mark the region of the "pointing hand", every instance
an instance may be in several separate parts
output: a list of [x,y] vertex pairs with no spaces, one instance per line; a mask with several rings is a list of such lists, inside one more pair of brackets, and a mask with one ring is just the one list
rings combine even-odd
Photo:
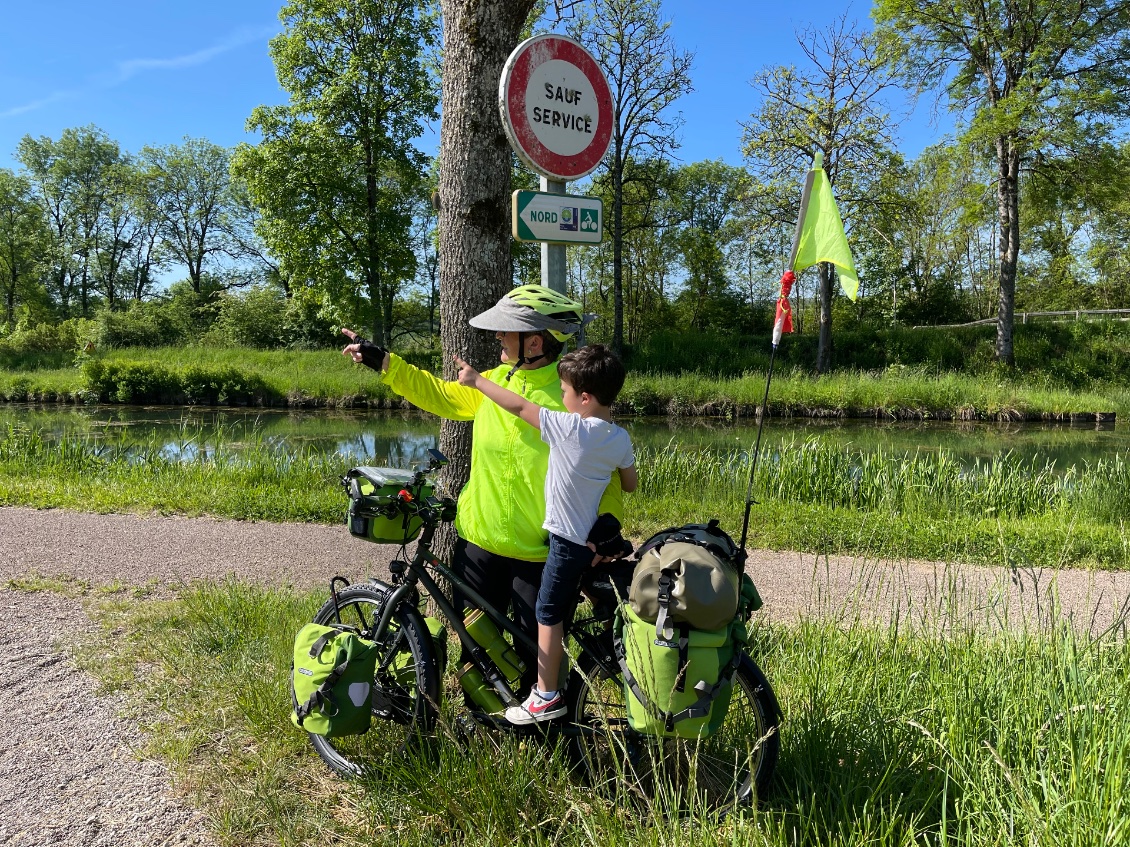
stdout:
[[460,369],[458,376],[458,382],[463,385],[470,387],[476,387],[477,381],[480,375],[476,370],[458,356],[453,356],[453,360]]

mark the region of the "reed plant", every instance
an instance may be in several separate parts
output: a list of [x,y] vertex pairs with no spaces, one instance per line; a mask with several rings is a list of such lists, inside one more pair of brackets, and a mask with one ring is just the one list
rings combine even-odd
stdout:
[[[997,564],[1090,565],[1117,569],[1130,567],[1129,500],[1123,495],[1130,480],[1130,455],[1122,453],[1060,472],[1050,463],[1011,454],[962,466],[950,451],[904,453],[836,447],[819,438],[785,438],[765,442],[753,484],[749,490],[750,454],[741,450],[686,449],[673,441],[666,448],[638,447],[639,491],[625,498],[625,527],[638,541],[665,527],[717,518],[737,538],[743,521],[747,490],[752,492],[749,546],[829,553],[869,552],[884,556]],[[82,436],[46,437],[40,430],[10,426],[0,432],[0,504],[105,511],[174,513],[272,521],[341,522],[346,502],[338,481],[349,466],[388,462],[385,456],[330,454],[306,448],[285,451],[260,434],[243,432],[229,441],[220,433],[185,426],[177,439],[97,440]]]
[[[641,797],[622,790],[595,790],[572,777],[563,750],[536,741],[481,733],[470,738],[455,732],[449,708],[442,714],[440,739],[424,751],[392,761],[375,780],[348,783],[332,776],[289,720],[288,677],[292,636],[324,598],[233,583],[194,586],[172,600],[115,599],[90,605],[106,636],[81,649],[80,661],[119,702],[132,703],[149,730],[150,752],[168,761],[177,781],[203,810],[219,843],[240,845],[505,843],[543,845],[827,845],[889,847],[908,845],[1111,845],[1124,843],[1130,812],[1130,711],[1125,706],[1130,657],[1123,619],[1096,634],[1068,628],[1054,609],[1021,614],[967,593],[943,572],[936,593],[914,614],[876,609],[867,594],[829,601],[793,621],[757,621],[750,651],[768,675],[782,706],[780,761],[771,791],[752,809],[720,820],[692,804],[679,806],[671,796]],[[898,573],[884,576],[896,597],[907,592]]]

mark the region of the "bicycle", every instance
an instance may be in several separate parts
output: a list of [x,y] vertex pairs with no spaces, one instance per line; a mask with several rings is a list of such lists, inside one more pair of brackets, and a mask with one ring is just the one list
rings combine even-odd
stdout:
[[[765,795],[779,754],[779,706],[768,680],[753,660],[743,653],[734,678],[734,694],[722,729],[708,739],[694,742],[646,737],[632,730],[626,717],[625,694],[612,640],[612,616],[628,585],[622,578],[626,563],[621,563],[618,580],[612,567],[598,566],[588,573],[581,589],[590,602],[565,631],[572,659],[565,687],[567,712],[564,718],[524,727],[512,726],[500,715],[469,709],[469,717],[480,727],[526,735],[543,735],[548,742],[564,741],[576,770],[593,785],[626,786],[645,798],[667,785],[699,794],[712,807],[729,808]],[[426,476],[447,463],[439,451],[430,449],[431,461],[382,507],[381,517],[401,517],[404,527],[420,530],[415,553],[390,562],[391,584],[378,579],[338,588],[343,576],[331,579],[331,597],[316,614],[315,623],[340,625],[382,646],[373,682],[372,727],[363,735],[331,738],[310,734],[314,749],[333,771],[348,778],[376,775],[383,757],[403,755],[407,750],[437,737],[445,663],[420,610],[421,588],[488,684],[506,706],[522,702],[487,653],[469,636],[462,616],[431,574],[441,578],[493,621],[528,656],[536,656],[536,642],[488,603],[430,550],[435,531],[441,524],[455,520],[455,500],[431,495]],[[348,489],[356,480],[346,476],[342,482]]]

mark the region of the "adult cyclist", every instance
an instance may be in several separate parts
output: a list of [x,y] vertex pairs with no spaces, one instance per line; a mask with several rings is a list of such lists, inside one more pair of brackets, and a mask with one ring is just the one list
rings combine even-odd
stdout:
[[[548,551],[548,532],[541,527],[545,517],[544,487],[549,451],[538,430],[498,406],[479,391],[452,381],[445,381],[343,328],[342,332],[351,340],[342,353],[382,373],[384,381],[392,390],[416,406],[448,420],[474,421],[469,479],[459,496],[453,565],[468,584],[499,610],[509,610],[516,623],[536,640],[535,604]],[[492,382],[506,386],[539,406],[565,411],[556,363],[566,341],[591,319],[573,299],[540,285],[522,285],[502,297],[496,305],[470,319],[470,326],[494,332],[501,343],[500,366],[481,374]],[[602,518],[601,533],[612,535],[596,547],[598,552],[620,548],[619,523],[624,519],[619,475],[614,474],[598,509],[615,517],[615,522]],[[521,681],[526,688],[536,679],[536,657],[525,656],[527,672]]]

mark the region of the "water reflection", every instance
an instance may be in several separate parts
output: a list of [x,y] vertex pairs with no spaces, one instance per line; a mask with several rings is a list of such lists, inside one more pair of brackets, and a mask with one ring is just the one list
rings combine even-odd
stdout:
[[[427,450],[438,445],[438,420],[420,412],[283,410],[105,406],[83,407],[0,405],[0,439],[10,426],[39,430],[45,438],[57,438],[66,433],[129,455],[145,455],[149,450],[169,458],[188,460],[213,456],[220,445],[228,453],[252,446],[284,456],[305,453],[336,454],[368,463],[407,468],[427,461]],[[761,445],[767,457],[785,440],[818,437],[835,445],[871,452],[894,454],[947,450],[967,465],[1009,453],[1023,460],[1053,461],[1059,470],[1113,455],[1130,447],[1127,427],[1110,424],[1075,424],[878,421],[793,418],[768,420]],[[621,418],[636,444],[659,450],[675,447],[725,452],[751,450],[756,436],[756,422],[711,419]]]

